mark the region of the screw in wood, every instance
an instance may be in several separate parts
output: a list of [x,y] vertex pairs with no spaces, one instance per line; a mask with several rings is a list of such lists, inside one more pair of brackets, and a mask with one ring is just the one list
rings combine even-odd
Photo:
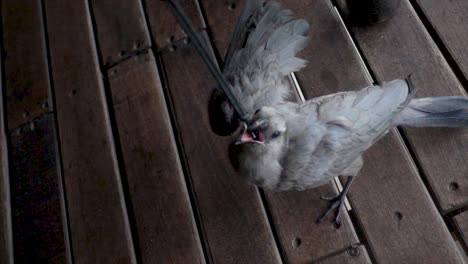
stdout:
[[360,251],[358,247],[354,246],[348,249],[347,250],[348,255],[352,256],[355,257],[353,256],[358,256],[360,253]]
[[301,239],[299,238],[295,238],[291,241],[293,248],[298,248],[301,244]]
[[229,4],[228,7],[229,10],[235,10],[236,6],[236,3],[233,2]]
[[402,220],[403,216],[401,212],[397,211],[396,210],[395,215],[397,219],[398,220]]
[[456,182],[451,182],[449,185],[449,189],[452,191],[457,191],[459,188],[459,184]]

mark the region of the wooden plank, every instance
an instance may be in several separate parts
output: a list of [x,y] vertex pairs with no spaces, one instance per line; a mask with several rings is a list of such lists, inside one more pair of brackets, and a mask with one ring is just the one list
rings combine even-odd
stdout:
[[364,233],[370,243],[370,247],[379,263],[462,263],[461,256],[451,236],[428,193],[422,188],[423,184],[418,176],[417,171],[413,164],[407,163],[410,157],[408,152],[401,150],[405,148],[401,140],[396,137],[397,133],[393,129],[392,136],[387,136],[365,154],[365,164],[350,194],[351,203],[359,221],[364,228]]
[[140,249],[144,263],[205,263],[204,258],[193,215],[178,154],[160,80],[152,51],[132,58],[110,69],[108,73],[110,81],[115,116],[118,128],[128,182],[137,225]]
[[14,130],[10,135],[10,160],[12,217],[13,221],[14,258],[16,263],[46,263],[55,258],[61,258],[65,261],[65,236],[61,216],[60,194],[59,187],[59,172],[55,128],[53,114],[45,114],[29,123]]
[[[184,162],[190,178],[191,188],[197,208],[197,213],[200,223],[209,262],[216,263],[280,263],[281,259],[264,210],[260,196],[256,188],[246,184],[234,171],[229,163],[227,155],[230,139],[217,137],[210,129],[207,110],[211,90],[216,86],[213,79],[194,48],[189,45],[181,45],[175,52],[160,54],[161,61],[166,75],[166,89],[171,98],[171,110],[174,114],[178,137],[183,147]],[[158,9],[163,9],[164,2],[154,1],[154,5],[150,5],[147,0],[147,10],[152,26],[160,24],[160,27],[151,27],[153,36],[160,36],[164,33],[157,30],[167,26],[174,21],[166,16],[156,16]],[[185,7],[192,4],[187,0],[184,4]],[[206,32],[202,32],[202,38],[207,38]]]
[[368,259],[369,257],[366,248],[362,245],[357,245],[348,248],[344,250],[333,254],[324,258],[317,260],[311,262],[311,264],[342,264],[346,263],[351,264],[355,264],[368,263]]
[[[340,229],[336,228],[330,220],[318,226],[315,222],[328,204],[320,200],[320,196],[326,196],[338,194],[333,182],[326,186],[302,192],[283,192],[279,193],[271,192],[266,192],[266,196],[272,216],[273,222],[279,238],[284,255],[288,262],[295,263],[309,263],[313,260],[359,242],[351,222],[347,213],[343,211],[342,225]],[[207,8],[204,13],[217,15],[207,17],[207,22],[210,31],[215,37],[215,43],[221,44],[218,48],[220,54],[224,53],[238,18],[232,15],[232,11],[226,8],[228,2],[224,1],[219,1],[203,0],[202,6]],[[236,7],[233,11],[242,10],[242,5],[237,4],[244,1],[234,1]],[[295,5],[292,3],[288,3],[284,6],[289,7]],[[322,12],[317,11],[317,15],[321,16]],[[223,16],[227,19],[221,22]],[[361,263],[371,263],[367,258],[367,262]],[[299,240],[300,246],[297,245]],[[232,32],[227,34],[224,32]]]
[[[68,208],[74,263],[136,263],[135,256],[122,189],[108,113],[92,30],[89,9],[85,0],[51,0],[45,2],[51,61],[55,92],[59,134],[60,134],[64,179]],[[69,45],[72,38],[74,45]]]
[[[338,194],[333,182],[324,186],[301,192],[267,192],[268,205],[272,215],[274,225],[281,243],[282,249],[286,258],[289,263],[309,263],[313,260],[324,256],[355,244],[359,242],[354,229],[347,212],[342,211],[341,225],[338,229],[329,218],[322,223],[317,224],[316,221],[324,211],[327,204],[320,199],[321,196],[330,196]],[[371,263],[369,258],[363,257],[361,263]]]
[[[372,27],[365,28],[351,27],[356,39],[373,71],[379,80],[388,80],[404,77],[411,73],[413,83],[418,90],[416,97],[459,95],[466,94],[455,76],[417,17],[414,11],[407,1],[401,1],[394,18],[385,23],[378,24]],[[466,160],[468,156],[468,130],[463,128],[455,129],[430,129],[404,128],[410,144],[435,195],[440,208],[445,212],[452,211],[468,203],[468,164]]]
[[[457,263],[459,256],[449,233],[415,170],[411,159],[407,153],[402,142],[397,133],[393,132],[373,147],[365,159],[365,166],[358,176],[351,190],[350,200],[363,233],[378,263],[419,263],[426,259],[428,263]],[[298,15],[307,19],[312,26],[310,34],[312,41],[303,54],[309,61],[308,67],[297,74],[300,83],[307,96],[314,96],[361,88],[369,84],[356,53],[350,44],[343,27],[339,25],[339,20],[330,1],[302,1],[286,0],[286,5],[291,6]],[[397,211],[403,214],[403,221],[395,221],[394,216]],[[421,256],[417,261],[405,261],[416,256]]]
[[41,114],[48,111],[50,106],[48,97],[49,85],[43,25],[41,3],[40,1],[30,0],[19,1],[15,0],[6,0],[2,2],[3,44],[5,53],[4,62],[7,108],[7,118],[8,128],[12,129],[37,117]]
[[463,240],[465,243],[465,245],[468,245],[468,211],[465,211],[453,217],[456,227],[458,231],[461,235]]
[[207,108],[210,93],[215,84],[211,76],[196,52],[192,47],[188,46],[179,49],[175,52],[162,55],[162,61],[167,77],[167,84],[174,108],[179,136],[182,142],[185,158],[200,219],[210,261],[214,263],[280,263],[279,254],[264,211],[258,191],[255,187],[246,184],[232,169],[227,158],[229,139],[217,137],[209,128]]
[[[13,237],[12,228],[11,209],[10,190],[9,169],[8,165],[7,140],[5,132],[6,131],[5,127],[6,127],[4,116],[5,111],[4,102],[3,81],[4,77],[2,76],[3,72],[2,68],[3,66],[2,54],[0,54],[0,106],[0,228],[2,231],[0,237],[0,252],[4,252],[0,256],[0,264],[13,264]],[[2,48],[1,43],[0,45],[0,51]]]
[[145,18],[140,0],[91,0],[92,10],[96,25],[96,32],[104,67],[109,67],[128,57],[132,56],[142,50],[146,50],[151,44]]
[[468,79],[468,55],[465,48],[468,46],[468,29],[466,26],[468,23],[468,2],[463,0],[442,1],[432,0],[416,0],[417,4],[422,10],[434,29],[453,58],[462,71],[466,79]]
[[[167,6],[166,2],[160,1],[144,0],[148,16],[149,23],[152,30],[155,43],[158,48],[163,48],[169,45],[173,42],[186,37],[186,35],[181,27]],[[201,17],[200,16],[198,4],[195,0],[184,0],[183,3],[184,10],[196,29],[203,29],[204,25]]]

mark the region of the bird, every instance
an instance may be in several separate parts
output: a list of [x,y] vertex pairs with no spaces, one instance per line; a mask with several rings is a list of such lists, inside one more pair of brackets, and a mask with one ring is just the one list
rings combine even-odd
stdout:
[[226,128],[218,134],[229,134],[238,131],[237,139],[231,144],[229,154],[232,165],[246,181],[267,190],[278,191],[301,191],[326,184],[338,176],[348,176],[343,190],[335,197],[321,197],[329,203],[323,214],[319,217],[318,222],[322,222],[330,212],[335,212],[334,221],[339,227],[341,209],[352,183],[364,164],[362,154],[389,132],[392,127],[399,126],[428,127],[468,127],[468,98],[457,96],[415,98],[416,89],[409,77],[395,80],[378,85],[372,85],[357,91],[340,92],[310,99],[304,102],[297,102],[286,100],[291,89],[287,79],[287,75],[306,67],[307,61],[297,57],[298,52],[305,48],[309,40],[307,36],[309,25],[305,20],[295,18],[292,11],[284,8],[275,0],[267,1],[249,0],[236,26],[223,68],[223,74],[242,108],[252,115],[246,122],[237,122],[236,113],[221,91],[213,93],[209,107],[210,111],[217,111],[210,119],[213,128],[215,122]]

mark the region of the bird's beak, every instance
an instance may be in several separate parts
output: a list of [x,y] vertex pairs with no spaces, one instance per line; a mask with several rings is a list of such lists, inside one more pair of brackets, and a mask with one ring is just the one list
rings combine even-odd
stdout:
[[248,125],[248,129],[252,131],[261,129],[262,130],[268,127],[268,121],[265,119],[259,119]]
[[264,145],[264,141],[265,139],[263,133],[260,132],[257,137],[259,137],[260,138],[256,138],[256,134],[252,133],[250,129],[248,129],[247,124],[243,123],[243,128],[239,138],[235,143],[235,145],[237,145],[249,143],[254,143]]

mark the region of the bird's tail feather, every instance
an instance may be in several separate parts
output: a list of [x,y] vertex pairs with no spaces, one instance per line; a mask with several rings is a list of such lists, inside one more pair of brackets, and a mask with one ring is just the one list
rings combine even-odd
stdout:
[[445,97],[432,97],[416,99],[411,100],[409,104],[401,113],[394,122],[395,125],[400,125],[418,127],[468,127],[468,98],[460,96],[447,96]]

